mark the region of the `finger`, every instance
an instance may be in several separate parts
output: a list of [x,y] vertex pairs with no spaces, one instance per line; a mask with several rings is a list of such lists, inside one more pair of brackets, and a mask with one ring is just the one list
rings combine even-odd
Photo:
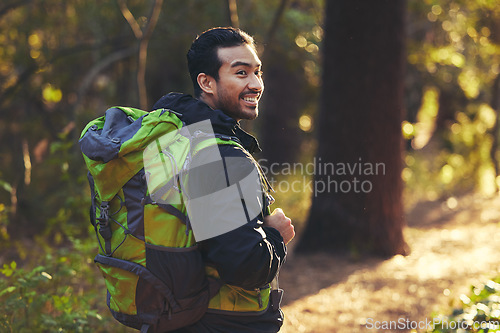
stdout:
[[276,208],[271,215],[277,215],[282,217],[286,216],[285,215],[282,209],[280,208]]
[[292,229],[287,231],[284,236],[283,239],[284,237],[285,244],[287,244],[294,238],[295,234],[295,233],[293,229],[292,227]]

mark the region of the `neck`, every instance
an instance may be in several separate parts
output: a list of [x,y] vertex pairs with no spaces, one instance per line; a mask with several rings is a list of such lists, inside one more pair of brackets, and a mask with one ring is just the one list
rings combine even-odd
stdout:
[[211,98],[204,93],[201,93],[198,99],[206,104],[212,109],[214,110],[218,108],[215,107],[215,104]]
[[[211,97],[211,95],[208,95],[204,93],[202,93],[197,99],[203,102],[209,106],[212,110],[214,110],[218,109],[216,106],[216,105]],[[229,115],[222,110],[220,111],[224,112],[227,115],[232,118],[239,124],[241,119],[234,118],[233,116]]]

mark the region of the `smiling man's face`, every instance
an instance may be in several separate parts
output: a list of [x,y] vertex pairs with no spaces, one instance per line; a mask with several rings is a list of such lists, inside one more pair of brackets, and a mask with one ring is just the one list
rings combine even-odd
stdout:
[[242,119],[252,120],[258,116],[258,103],[261,97],[264,87],[261,69],[261,62],[254,50],[248,45],[244,44],[239,46],[220,48],[218,50],[218,56],[222,64],[219,70],[219,78],[216,80],[211,101],[212,107],[219,109],[234,119],[238,121]]

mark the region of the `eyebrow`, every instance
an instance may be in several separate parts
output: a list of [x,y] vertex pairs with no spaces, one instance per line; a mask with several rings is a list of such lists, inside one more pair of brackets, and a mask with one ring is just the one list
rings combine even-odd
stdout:
[[[238,67],[238,66],[253,67],[252,65],[246,62],[241,61],[237,61],[231,64],[231,68]],[[255,67],[261,67],[262,65],[261,63],[257,63],[257,66]]]

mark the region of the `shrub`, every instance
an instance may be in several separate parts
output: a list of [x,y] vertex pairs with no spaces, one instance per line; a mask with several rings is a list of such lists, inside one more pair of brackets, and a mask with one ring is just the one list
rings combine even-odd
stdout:
[[463,295],[459,298],[462,302],[462,306],[452,310],[450,315],[440,315],[434,316],[433,322],[436,323],[430,332],[435,333],[464,332],[485,333],[500,332],[500,276],[480,286],[472,286],[470,296]]
[[14,261],[5,264],[0,269],[0,332],[117,332],[121,325],[115,323],[106,307],[105,296],[105,289],[100,275],[91,260],[90,252],[94,250],[94,244],[89,241],[85,244],[77,240],[72,240],[73,245],[69,248],[60,248],[56,250],[45,247],[46,254],[30,253],[30,260],[39,262],[39,265],[33,268],[21,267]]

